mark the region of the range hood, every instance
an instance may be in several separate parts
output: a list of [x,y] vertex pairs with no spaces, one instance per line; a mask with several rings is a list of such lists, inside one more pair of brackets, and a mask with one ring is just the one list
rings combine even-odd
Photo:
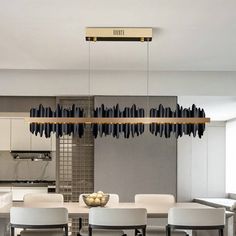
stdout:
[[49,151],[25,151],[19,150],[21,151],[16,150],[14,150],[10,152],[12,156],[15,160],[25,160],[40,161],[38,160],[47,161],[51,161],[52,157],[51,156],[51,152]]

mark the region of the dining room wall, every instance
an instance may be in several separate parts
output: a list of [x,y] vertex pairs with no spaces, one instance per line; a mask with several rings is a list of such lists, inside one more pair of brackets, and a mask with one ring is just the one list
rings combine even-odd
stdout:
[[191,201],[195,198],[204,197],[226,197],[225,177],[226,173],[226,123],[222,121],[223,122],[212,122],[206,126],[206,131],[201,139],[185,136],[178,139],[178,147],[177,164],[178,162],[177,173],[178,178],[177,185],[177,197],[178,201]]
[[235,159],[236,153],[236,147],[235,143],[236,137],[236,118],[229,120],[226,123],[226,192],[228,193],[232,193],[236,194],[236,182],[235,184],[236,174],[235,168],[236,164],[236,157]]
[[[149,127],[145,127],[145,133],[138,137],[126,139],[122,137],[118,139],[110,136],[95,138],[94,159],[94,169],[95,191],[101,190],[107,192],[114,193],[118,193],[121,201],[134,201],[134,195],[138,193],[168,193],[176,195],[177,172],[176,171],[177,165],[176,161],[177,157],[177,149],[176,138],[172,136],[173,137],[167,139],[163,137],[161,138],[150,134]],[[135,103],[139,107],[155,106],[158,106],[160,103],[173,109],[176,105],[177,97],[151,97],[147,101],[147,97],[121,96],[122,97],[113,96],[115,97],[95,96],[95,107],[104,104],[107,106],[112,106],[118,103],[120,107],[129,106]]]

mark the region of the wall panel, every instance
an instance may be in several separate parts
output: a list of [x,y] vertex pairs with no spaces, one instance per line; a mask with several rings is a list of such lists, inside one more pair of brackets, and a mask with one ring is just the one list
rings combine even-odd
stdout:
[[[110,192],[119,193],[121,201],[133,201],[135,193],[170,193],[176,195],[176,138],[172,137],[169,139],[157,137],[150,134],[148,126],[144,134],[138,137],[126,139],[122,138],[117,139],[109,136],[95,139],[95,190],[102,190],[106,192]],[[108,106],[112,106],[117,104],[118,102],[121,107],[130,106],[134,103],[141,107],[146,107],[148,102],[147,97],[99,97],[95,97],[95,106],[98,106],[103,103]],[[157,106],[161,103],[164,105],[174,108],[176,105],[176,97],[151,97],[149,101],[149,106]]]
[[225,122],[211,122],[207,127],[206,131],[202,139],[190,137],[183,137],[178,140],[178,191],[178,201],[190,201],[195,198],[200,197],[225,197],[225,176],[226,172],[225,168],[226,156],[225,131]]

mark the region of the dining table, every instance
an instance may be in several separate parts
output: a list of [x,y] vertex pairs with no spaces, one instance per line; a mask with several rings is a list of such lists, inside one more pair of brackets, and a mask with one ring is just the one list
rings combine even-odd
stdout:
[[[9,226],[10,212],[11,207],[65,207],[68,211],[68,218],[74,219],[88,217],[89,211],[89,207],[82,205],[77,202],[65,202],[61,204],[49,203],[42,203],[38,202],[37,204],[25,206],[23,202],[12,202],[12,203],[0,208],[0,222],[4,225],[5,223],[6,229],[8,224]],[[170,207],[191,208],[212,208],[209,206],[193,202],[181,202],[175,203],[171,205],[167,205],[163,204],[164,205],[145,204],[130,202],[122,202],[115,204],[107,206],[107,207],[112,208],[147,208],[147,218],[168,218],[168,212]],[[226,215],[225,236],[234,236],[234,212],[226,211]],[[8,230],[4,230],[6,231],[4,236],[8,236]]]

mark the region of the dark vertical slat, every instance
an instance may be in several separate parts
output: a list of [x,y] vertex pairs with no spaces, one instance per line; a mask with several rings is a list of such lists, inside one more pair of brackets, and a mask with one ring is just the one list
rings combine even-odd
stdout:
[[166,236],[171,236],[171,229],[169,225],[167,225],[166,228]]

